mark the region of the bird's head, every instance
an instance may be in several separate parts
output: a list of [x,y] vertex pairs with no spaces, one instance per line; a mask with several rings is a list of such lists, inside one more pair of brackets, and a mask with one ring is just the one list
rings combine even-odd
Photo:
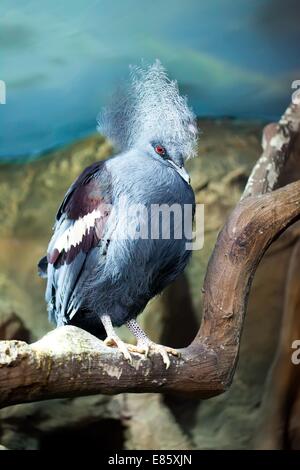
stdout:
[[166,144],[161,140],[159,141],[152,141],[147,147],[148,153],[155,159],[162,162],[166,165],[174,168],[187,183],[190,183],[190,178],[184,167],[184,158],[180,151],[176,148],[176,144],[172,144],[172,142],[167,142]]
[[197,132],[196,118],[187,103],[187,99],[180,95],[177,82],[170,80],[160,62],[156,62],[150,66],[136,67],[131,68],[130,82],[127,86],[125,91],[119,92],[111,106],[100,114],[98,122],[98,129],[110,138],[120,150],[125,151],[136,148],[147,151],[150,155],[182,168],[186,159],[193,156],[196,152]]
[[181,168],[184,164],[185,159],[180,150],[176,145],[171,142],[166,142],[162,139],[159,140],[151,141],[149,147],[148,145],[148,149],[153,157],[161,161],[170,162],[170,161],[174,163]]

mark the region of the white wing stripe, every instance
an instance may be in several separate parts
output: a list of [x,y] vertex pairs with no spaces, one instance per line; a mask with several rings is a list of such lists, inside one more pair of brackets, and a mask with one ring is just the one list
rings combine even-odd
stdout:
[[95,225],[95,220],[101,218],[103,215],[99,209],[95,210],[81,218],[75,221],[73,225],[66,230],[56,241],[53,249],[57,249],[60,253],[64,250],[66,253],[72,246],[76,247],[82,240],[84,236],[89,229]]

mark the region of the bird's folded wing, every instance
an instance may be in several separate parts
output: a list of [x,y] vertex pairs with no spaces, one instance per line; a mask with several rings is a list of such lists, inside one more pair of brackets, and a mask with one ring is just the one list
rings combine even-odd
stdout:
[[106,226],[111,210],[110,201],[110,185],[109,174],[105,166],[105,161],[93,165],[85,170],[73,184],[68,191],[58,211],[53,236],[48,247],[47,260],[48,264],[47,271],[48,283],[47,281],[46,299],[48,303],[50,318],[60,324],[64,322],[72,307],[73,314],[80,306],[81,296],[76,294],[78,288],[87,277],[88,272],[96,261],[95,248],[100,244],[106,230]]
[[87,168],[78,178],[69,189],[57,213],[57,220],[54,233],[48,249],[48,262],[57,267],[65,263],[70,264],[80,252],[88,253],[91,248],[96,247],[102,237],[105,230],[105,226],[110,213],[111,208],[109,175],[105,166],[105,162],[98,162]]

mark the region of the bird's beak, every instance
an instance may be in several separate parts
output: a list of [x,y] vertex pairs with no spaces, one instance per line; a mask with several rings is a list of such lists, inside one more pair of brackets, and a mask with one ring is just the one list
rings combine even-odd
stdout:
[[185,170],[184,166],[181,167],[174,162],[173,160],[169,160],[169,162],[175,169],[180,176],[189,184],[190,184],[190,177],[186,170]]

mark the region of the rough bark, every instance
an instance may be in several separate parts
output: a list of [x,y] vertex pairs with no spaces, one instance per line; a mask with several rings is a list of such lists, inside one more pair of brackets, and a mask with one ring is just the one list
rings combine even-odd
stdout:
[[263,152],[256,165],[255,165],[249,178],[243,196],[243,198],[253,195],[263,194],[274,190],[277,186],[283,169],[291,154],[295,139],[299,137],[300,123],[300,103],[292,103],[287,109],[277,124],[273,123],[266,126],[263,133],[262,144]]
[[[299,272],[300,256],[300,240],[297,241],[292,253],[286,285],[284,310],[282,320],[282,325],[278,347],[275,359],[268,378],[262,404],[262,413],[260,429],[257,439],[257,448],[275,450],[287,448],[299,448],[300,437],[299,426],[299,394],[300,374],[299,365],[292,363],[292,355],[294,351],[292,347],[294,341],[300,339],[300,276]],[[291,441],[297,441],[298,447]]]
[[[69,326],[54,330],[37,342],[31,345],[18,341],[0,341],[0,406],[6,406],[12,404],[57,397],[64,397],[102,393],[111,394],[123,392],[154,392],[171,391],[207,398],[224,392],[231,384],[237,362],[241,335],[251,283],[259,262],[268,247],[287,227],[300,218],[300,180],[274,192],[282,168],[287,160],[294,136],[298,132],[300,119],[299,107],[292,105],[286,113],[289,122],[276,125],[271,134],[266,128],[264,135],[264,152],[253,172],[242,199],[230,216],[220,233],[208,266],[203,289],[203,319],[197,336],[189,346],[181,350],[181,359],[173,358],[169,370],[165,369],[159,356],[147,358],[135,355],[132,365],[125,361],[118,351],[107,347],[101,342],[86,332],[75,327]],[[288,135],[282,134],[283,128],[288,130]]]

